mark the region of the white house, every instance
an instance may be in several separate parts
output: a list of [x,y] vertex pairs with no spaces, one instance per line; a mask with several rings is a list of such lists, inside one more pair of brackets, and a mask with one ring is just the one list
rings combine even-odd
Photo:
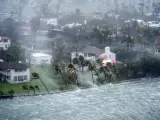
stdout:
[[0,62],[0,82],[16,83],[18,83],[29,82],[30,80],[30,69],[26,64],[18,63],[9,63],[1,61]]
[[4,37],[0,36],[0,49],[6,50],[10,47],[11,43],[10,39],[8,37]]
[[41,19],[41,22],[44,24],[48,25],[52,25],[57,26],[58,24],[58,19],[56,18],[48,18],[44,19]]
[[77,55],[78,58],[80,55],[84,57],[84,59],[94,61],[96,61],[102,52],[102,50],[92,46],[87,46],[87,47],[82,50],[84,51],[79,52],[78,51],[76,56],[76,53],[77,52],[73,52],[72,55],[72,59],[76,57]]
[[105,47],[105,52],[104,53],[100,55],[100,59],[101,58],[104,60],[102,62],[105,67],[107,63],[117,64],[116,63],[116,54],[110,51],[110,47]]
[[31,56],[31,64],[39,65],[44,64],[51,64],[52,60],[52,56],[47,54],[41,53],[33,53]]

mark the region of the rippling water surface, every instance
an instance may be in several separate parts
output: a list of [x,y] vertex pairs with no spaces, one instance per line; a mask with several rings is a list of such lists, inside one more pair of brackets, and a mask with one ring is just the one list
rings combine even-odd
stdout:
[[160,120],[160,79],[147,79],[149,80],[144,80],[132,82],[128,82],[117,84],[111,84],[99,87],[94,87],[90,89],[84,90],[79,90],[71,92],[43,96],[31,97],[26,97],[16,98],[12,100],[0,100],[0,120]]

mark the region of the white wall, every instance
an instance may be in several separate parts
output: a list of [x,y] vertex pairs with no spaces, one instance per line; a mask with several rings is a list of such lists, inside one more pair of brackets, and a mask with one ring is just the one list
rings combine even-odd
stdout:
[[[30,80],[30,69],[29,68],[24,71],[19,72],[15,72],[15,70],[13,70],[13,69],[8,72],[6,71],[0,71],[1,74],[8,76],[10,76],[10,79],[6,80],[10,83],[16,83],[25,82],[29,82]],[[27,79],[23,81],[14,81],[14,77],[17,76],[24,76],[27,75]]]
[[36,57],[32,56],[31,59],[31,64],[37,64],[35,65],[46,64],[51,64],[51,62],[52,56],[40,57]]
[[0,41],[0,48],[3,48],[3,50],[7,50],[10,46],[11,43],[9,39],[8,42],[4,42]]

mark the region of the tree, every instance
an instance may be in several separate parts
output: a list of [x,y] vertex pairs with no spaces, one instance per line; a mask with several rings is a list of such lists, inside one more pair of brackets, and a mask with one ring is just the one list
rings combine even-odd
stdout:
[[47,87],[44,83],[40,77],[41,76],[37,73],[36,72],[32,73],[33,80],[34,79],[39,79],[49,94],[49,91]]
[[22,89],[26,91],[27,91],[27,92],[29,96],[29,87],[27,86],[22,86]]
[[82,70],[82,73],[84,71],[84,67],[85,63],[84,64],[85,61],[83,56],[79,56],[79,59]]
[[55,72],[58,74],[59,72],[60,74],[62,77],[62,78],[65,82],[66,87],[68,87],[66,79],[65,80],[64,75],[62,71],[58,65],[55,65],[54,70],[55,68]]
[[2,26],[4,31],[4,35],[5,35],[11,39],[12,41],[10,42],[15,43],[17,43],[18,37],[18,31],[17,33],[18,23],[16,21],[11,18],[8,18],[3,21],[3,26]]
[[70,71],[72,75],[71,76],[72,81],[76,81],[78,85],[78,79],[76,69],[74,65],[73,64],[69,64],[67,70],[68,68],[69,73]]
[[134,42],[134,38],[127,35],[127,36],[124,37],[121,43],[122,45],[122,43],[126,43],[126,46],[129,48],[133,46]]
[[[32,33],[33,33],[33,36],[34,38],[33,39],[35,40],[36,39],[36,33],[37,33],[37,31],[39,30],[40,27],[40,16],[33,17],[30,22],[31,23],[31,27],[32,27]],[[34,43],[31,43],[34,44]],[[32,41],[32,42],[34,42]]]
[[26,61],[25,50],[20,47],[20,46],[15,45],[11,45],[8,49],[9,50],[5,51],[5,53],[11,56],[13,60],[13,62]]
[[49,6],[50,5],[52,0],[40,0],[38,1],[33,1],[32,6],[31,6],[33,10],[37,16],[46,17],[50,16],[51,14],[51,10]]
[[35,88],[33,86],[29,86],[29,90],[32,90],[35,96]]
[[38,90],[36,91],[40,92],[40,90],[38,85],[36,85],[34,86],[35,90]]
[[56,15],[58,15],[60,9],[63,2],[63,0],[58,0],[57,4],[55,5],[56,11]]
[[95,64],[94,66],[91,62],[90,64],[89,62],[88,69],[91,73],[92,75],[92,80],[94,84],[94,75],[93,71],[95,71]]
[[158,15],[160,12],[160,2],[156,3],[153,3],[152,6],[153,10],[153,14]]
[[14,93],[14,89],[13,91],[12,89],[8,91],[8,95],[9,93],[13,98]]
[[0,97],[1,99],[4,94],[4,92],[2,91],[0,91]]

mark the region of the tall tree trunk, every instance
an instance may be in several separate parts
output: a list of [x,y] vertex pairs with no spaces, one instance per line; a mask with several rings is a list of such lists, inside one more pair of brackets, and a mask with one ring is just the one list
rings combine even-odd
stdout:
[[92,76],[92,80],[94,85],[94,81],[93,72],[91,70]]
[[49,94],[49,90],[48,89],[42,80],[39,78],[39,79]]

